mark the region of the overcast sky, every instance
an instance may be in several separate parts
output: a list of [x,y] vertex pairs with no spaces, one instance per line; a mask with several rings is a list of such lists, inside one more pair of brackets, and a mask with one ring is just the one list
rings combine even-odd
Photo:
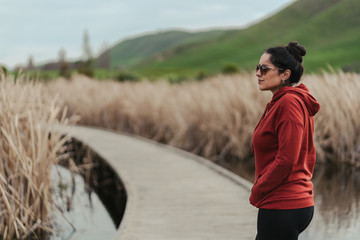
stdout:
[[212,28],[225,28],[232,27],[241,28],[279,10],[294,1],[292,0],[188,0],[180,0],[174,1],[166,0],[40,0],[0,0],[0,64],[4,64],[11,68],[20,63],[26,63],[30,55],[34,58],[35,64],[58,58],[59,49],[64,49],[68,59],[75,59],[80,57],[82,52],[82,41],[84,30],[87,29],[94,54],[98,54],[104,44],[113,45],[125,38],[145,33],[173,29],[202,30]]

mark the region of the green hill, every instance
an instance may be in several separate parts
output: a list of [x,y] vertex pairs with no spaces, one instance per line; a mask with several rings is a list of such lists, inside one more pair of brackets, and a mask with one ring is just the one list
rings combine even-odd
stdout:
[[[112,68],[128,68],[140,63],[149,58],[157,55],[160,57],[159,53],[164,52],[164,53],[168,50],[182,45],[190,44],[194,44],[198,42],[202,43],[207,40],[222,34],[225,31],[217,30],[212,31],[202,32],[196,32],[192,33],[183,31],[169,31],[141,36],[123,41],[115,45],[111,50],[110,56]],[[166,54],[161,54],[163,55],[169,57]]]
[[215,73],[220,71],[225,63],[237,63],[241,69],[252,70],[257,62],[264,49],[271,46],[286,44],[290,41],[295,40],[306,47],[308,52],[304,61],[306,72],[316,72],[326,68],[330,65],[336,68],[341,68],[349,70],[360,70],[360,0],[299,0],[272,16],[243,30],[203,32],[204,33],[165,32],[122,42],[113,49],[111,57],[113,67],[123,66],[146,75],[157,76],[174,72],[193,75],[199,72]]

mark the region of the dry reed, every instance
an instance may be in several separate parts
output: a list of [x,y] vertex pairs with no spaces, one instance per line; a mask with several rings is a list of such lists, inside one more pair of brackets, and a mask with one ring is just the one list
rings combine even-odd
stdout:
[[[51,196],[53,187],[50,177],[51,168],[58,161],[58,152],[62,149],[62,145],[66,138],[62,139],[59,134],[51,130],[51,125],[59,123],[58,116],[60,109],[44,89],[42,85],[27,81],[23,78],[18,78],[16,84],[13,76],[6,77],[0,73],[0,150],[1,154],[0,169],[0,235],[1,239],[44,239],[47,234],[51,232],[51,226],[49,214],[53,209],[53,202]],[[60,123],[65,123],[64,117]]]
[[[52,92],[59,93],[64,106],[68,106],[70,114],[79,114],[81,118],[81,124],[113,129],[135,134],[190,151],[226,165],[230,162],[237,162],[246,161],[251,155],[251,149],[250,144],[253,130],[266,104],[271,98],[271,94],[258,91],[255,73],[229,76],[219,76],[199,82],[194,82],[172,85],[164,81],[155,82],[121,83],[110,81],[99,82],[79,76],[75,77],[72,81],[60,80],[49,84],[48,89]],[[315,139],[319,162],[329,162],[346,163],[359,166],[360,160],[360,141],[358,137],[360,133],[360,118],[359,114],[360,96],[357,92],[360,88],[360,75],[353,73],[324,73],[320,75],[310,75],[304,76],[304,82],[321,105],[321,109],[315,118]]]
[[313,94],[321,104],[321,108],[319,113],[315,119],[316,122],[315,137],[317,147],[318,159],[324,162],[339,163],[347,163],[351,165],[360,166],[360,103],[360,96],[358,92],[360,89],[360,75],[355,73],[327,73],[325,72],[321,75],[310,75],[305,78],[305,82]]

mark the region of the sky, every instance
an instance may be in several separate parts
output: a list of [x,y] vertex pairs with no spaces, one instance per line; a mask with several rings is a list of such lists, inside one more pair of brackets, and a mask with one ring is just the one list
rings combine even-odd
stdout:
[[0,0],[0,64],[12,68],[19,64],[26,64],[31,55],[36,64],[58,59],[60,49],[65,50],[67,60],[80,59],[82,52],[82,47],[84,31],[88,32],[89,40],[93,55],[97,56],[106,45],[111,46],[125,39],[144,34],[173,29],[178,29],[190,31],[200,31],[217,28],[243,28],[266,17],[283,8],[294,1],[294,0],[201,0],[179,0],[175,1],[169,0],[102,0]]

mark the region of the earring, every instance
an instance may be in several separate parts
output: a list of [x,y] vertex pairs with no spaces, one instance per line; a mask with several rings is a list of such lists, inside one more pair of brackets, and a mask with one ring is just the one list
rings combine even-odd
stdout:
[[286,83],[285,80],[281,80],[281,84],[283,87]]

